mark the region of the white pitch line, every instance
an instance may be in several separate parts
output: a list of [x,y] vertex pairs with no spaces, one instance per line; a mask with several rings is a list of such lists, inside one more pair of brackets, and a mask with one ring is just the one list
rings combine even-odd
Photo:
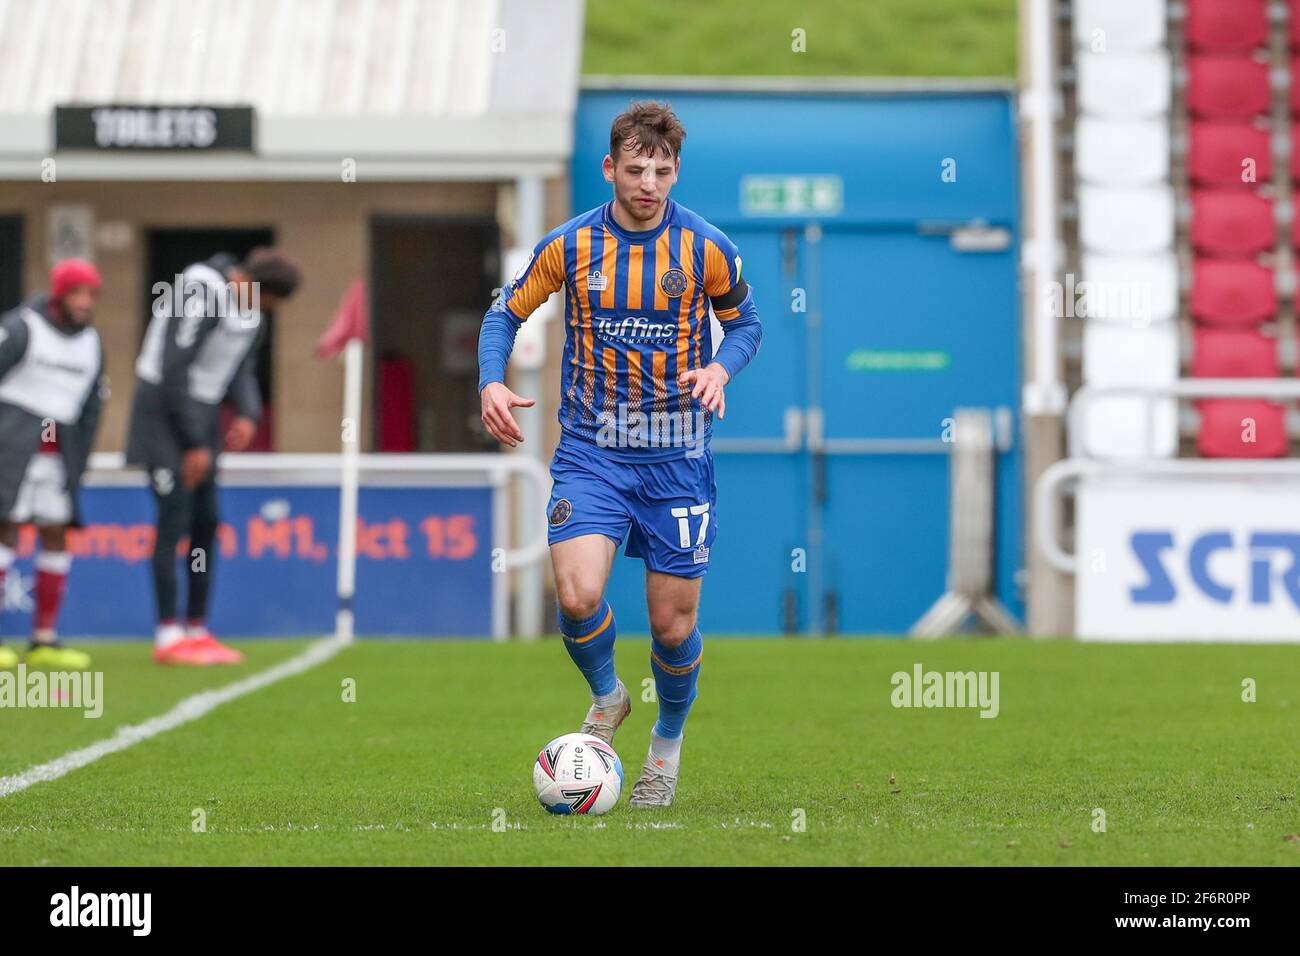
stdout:
[[138,724],[123,726],[111,737],[63,755],[49,762],[31,767],[15,775],[0,777],[0,799],[22,791],[37,783],[54,780],[109,755],[122,751],[136,744],[200,718],[220,706],[287,678],[300,674],[330,659],[352,642],[335,638],[326,638],[315,642],[298,655],[268,669],[221,688],[201,692],[181,700],[168,712]]

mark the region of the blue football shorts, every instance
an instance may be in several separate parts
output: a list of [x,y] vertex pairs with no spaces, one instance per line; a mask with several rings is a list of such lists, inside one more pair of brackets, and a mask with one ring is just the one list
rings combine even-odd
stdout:
[[561,440],[549,470],[554,483],[547,511],[549,544],[588,534],[602,534],[621,546],[626,537],[625,556],[641,558],[649,570],[690,578],[706,574],[717,527],[713,454],[707,448],[701,455],[657,462],[623,462],[608,457],[599,449],[574,439]]

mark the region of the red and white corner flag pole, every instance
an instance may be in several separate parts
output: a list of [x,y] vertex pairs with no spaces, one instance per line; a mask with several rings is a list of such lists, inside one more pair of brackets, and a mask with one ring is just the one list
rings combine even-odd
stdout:
[[354,638],[353,602],[356,576],[356,541],[358,506],[364,343],[369,339],[369,325],[365,282],[359,279],[353,281],[343,299],[333,322],[317,344],[316,353],[319,358],[330,358],[342,354],[344,366],[344,395],[341,437],[342,441],[337,579],[336,639],[349,642]]

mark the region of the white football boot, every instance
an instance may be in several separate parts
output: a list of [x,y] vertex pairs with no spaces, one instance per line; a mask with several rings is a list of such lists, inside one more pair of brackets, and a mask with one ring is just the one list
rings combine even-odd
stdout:
[[631,792],[628,805],[633,808],[653,808],[666,807],[672,804],[678,780],[679,764],[671,767],[667,761],[656,758],[652,750],[648,755],[640,775]]
[[622,681],[618,679],[616,689],[619,696],[615,703],[606,707],[599,707],[593,703],[580,729],[580,733],[593,735],[611,745],[615,732],[631,711],[630,695]]

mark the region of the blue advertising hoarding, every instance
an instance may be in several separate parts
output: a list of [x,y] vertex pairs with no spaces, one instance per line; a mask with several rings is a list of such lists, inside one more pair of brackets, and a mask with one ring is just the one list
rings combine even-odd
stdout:
[[[486,637],[492,630],[492,490],[487,487],[366,487],[360,488],[355,609],[357,634]],[[208,571],[216,576],[209,625],[222,637],[328,634],[334,629],[339,501],[337,486],[231,485],[221,490],[221,521],[214,560]],[[156,623],[150,571],[154,532],[154,504],[146,487],[136,485],[88,487],[82,497],[86,526],[70,533],[69,549],[74,555],[68,594],[58,625],[62,633],[81,636],[150,637]],[[9,638],[31,633],[34,531],[28,526],[20,539],[18,561],[8,577],[0,635]],[[183,542],[177,556],[182,612],[184,607],[187,542]]]

